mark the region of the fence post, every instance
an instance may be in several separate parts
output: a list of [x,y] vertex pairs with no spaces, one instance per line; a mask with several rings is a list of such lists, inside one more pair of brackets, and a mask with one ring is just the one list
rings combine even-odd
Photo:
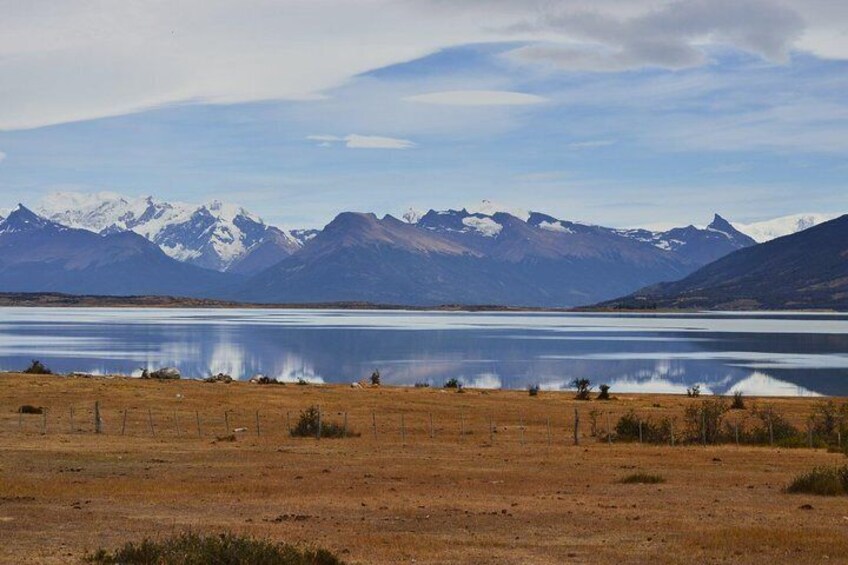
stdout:
[[808,423],[808,442],[809,448],[813,449],[813,428],[811,423]]
[[547,444],[549,448],[551,444],[551,423],[549,415],[547,418]]
[[155,431],[155,429],[152,415],[152,411],[149,407],[148,410],[148,414],[149,426],[151,434],[154,438],[156,436]]
[[48,410],[49,409],[45,408],[42,411],[42,435],[46,435],[47,431],[47,416]]
[[198,438],[202,438],[201,423],[200,417],[199,415],[199,411],[196,410],[196,424],[198,436]]
[[230,433],[230,425],[229,421],[228,410],[224,410],[225,426],[225,433],[228,434]]
[[639,439],[639,443],[642,444],[643,442],[643,430],[642,421],[640,418],[638,423]]
[[579,412],[576,407],[574,410],[574,445],[579,445]]
[[490,444],[493,444],[494,436],[493,424],[491,416],[489,416],[489,428]]
[[181,431],[179,423],[178,414],[176,410],[174,412],[174,417],[176,430],[178,438],[182,437],[181,436]]
[[434,440],[434,435],[433,416],[431,411],[429,414],[430,438]]
[[74,416],[74,408],[72,404],[70,407],[70,422],[69,420],[70,428],[70,433],[75,433]]
[[610,413],[608,410],[606,413],[607,427],[608,445],[612,444],[611,428],[610,421]]
[[286,413],[286,423],[287,429],[290,435],[292,431],[290,417],[290,413],[288,410]]
[[95,434],[102,434],[102,425],[100,413],[100,406],[99,401],[95,401],[94,415],[95,423]]
[[739,435],[738,422],[734,423],[735,440],[737,447],[739,446]]
[[771,414],[769,414],[768,419],[769,434],[769,438],[770,446],[773,446],[774,442],[773,423],[772,424]]
[[256,434],[259,438],[261,434],[260,429],[260,419],[259,412],[257,409],[255,412],[255,416]]
[[401,429],[402,441],[402,445],[404,448],[406,444],[405,437],[406,437],[405,430],[405,422],[404,415],[405,414],[401,413]]
[[19,416],[18,421],[19,427],[19,431],[23,431],[22,423],[23,419],[23,412],[19,407],[18,412]]
[[524,420],[522,416],[520,419],[520,444],[523,448],[524,444]]
[[320,439],[322,434],[322,415],[321,410],[319,405],[317,408],[318,412],[318,416],[317,435],[317,439]]
[[701,410],[701,424],[702,446],[706,446],[707,441],[707,437],[705,415],[705,410],[703,407]]
[[841,451],[842,444],[841,437],[841,431],[837,431],[837,441],[838,447]]
[[378,434],[377,429],[376,414],[374,410],[372,410],[372,430],[374,438],[376,441]]
[[121,430],[121,435],[124,436],[125,434],[127,418],[127,410],[126,407],[123,411],[122,425]]
[[464,441],[465,432],[464,423],[464,415],[461,411],[460,414],[460,441]]
[[344,412],[343,429],[343,436],[347,438],[348,424],[348,416],[347,412]]
[[671,447],[674,447],[675,443],[674,428],[673,421],[670,421],[670,439]]

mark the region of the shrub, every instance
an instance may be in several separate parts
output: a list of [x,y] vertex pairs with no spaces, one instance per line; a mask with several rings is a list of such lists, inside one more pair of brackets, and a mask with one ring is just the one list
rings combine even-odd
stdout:
[[589,411],[590,429],[590,437],[597,437],[598,427],[598,419],[601,413],[597,409],[593,409]]
[[528,390],[529,396],[538,396],[538,395],[540,391],[540,385],[538,384],[533,384],[528,387]]
[[53,372],[38,360],[32,360],[31,364],[25,369],[22,372],[26,374],[30,374],[49,375]]
[[380,386],[381,382],[381,378],[379,370],[375,370],[371,375],[370,377],[370,381],[372,386]]
[[313,405],[301,413],[297,423],[290,433],[295,437],[318,437],[320,428],[320,437],[325,438],[338,438],[351,437],[358,435],[346,429],[343,425],[325,420],[322,416],[319,408]]
[[785,488],[786,492],[791,493],[798,493],[811,494],[823,496],[835,496],[848,495],[848,466],[831,468],[829,467],[818,467],[808,472],[798,476]]
[[581,379],[574,379],[572,382],[572,387],[576,389],[577,393],[575,398],[579,400],[589,400],[589,396],[592,388],[591,385],[591,380],[583,378]]
[[301,386],[305,386],[309,384],[304,378],[300,377],[297,380],[296,384]]
[[193,533],[184,533],[164,540],[145,539],[139,543],[129,542],[112,553],[102,549],[87,557],[88,562],[104,565],[120,564],[133,565],[151,564],[164,565],[199,565],[211,563],[232,565],[243,564],[306,565],[340,565],[344,562],[325,549],[301,549],[295,546],[231,534],[204,536]]
[[415,388],[428,388],[430,387],[430,383],[426,382],[416,382],[414,385]]
[[31,405],[23,405],[18,408],[18,413],[25,414],[43,414],[44,409],[42,407],[38,407]]
[[687,406],[684,411],[684,422],[687,438],[692,442],[718,443],[722,438],[722,424],[724,416],[728,409],[727,402],[722,398],[702,401],[700,406],[694,405]]
[[810,423],[814,435],[822,439],[829,444],[837,444],[838,433],[845,436],[846,412],[848,409],[848,403],[838,407],[834,402],[829,400],[817,404],[810,419]]
[[696,398],[700,396],[700,385],[696,384],[686,390],[687,396],[687,397]]
[[606,384],[601,384],[599,387],[600,391],[597,397],[598,400],[610,400],[609,389],[610,391],[610,386]]
[[733,393],[733,399],[730,408],[732,410],[745,410],[745,405],[743,397],[743,391],[737,391]]
[[786,447],[800,447],[806,444],[804,436],[793,426],[771,404],[767,404],[761,408],[756,406],[752,408],[752,413],[759,422],[751,431],[750,440],[754,443],[769,444],[773,435],[774,444]]
[[659,475],[646,473],[642,472],[638,472],[627,476],[620,480],[619,482],[623,484],[659,484],[665,482],[665,478]]
[[[670,441],[671,431],[672,427],[671,420],[665,418],[656,423],[649,417],[641,420],[642,432],[642,440],[646,443],[665,443]],[[639,430],[640,418],[631,410],[619,419],[615,427],[616,437],[623,441],[638,441],[639,437]]]
[[461,388],[461,384],[457,378],[450,378],[445,382],[443,387],[446,388],[457,389]]

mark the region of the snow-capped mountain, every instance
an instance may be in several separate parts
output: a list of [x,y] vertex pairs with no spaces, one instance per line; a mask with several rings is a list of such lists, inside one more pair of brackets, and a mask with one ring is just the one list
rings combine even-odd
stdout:
[[132,197],[110,192],[91,193],[61,192],[48,195],[39,202],[37,209],[39,213],[55,222],[69,227],[85,229],[103,234],[132,231],[155,243],[168,255],[177,260],[220,271],[226,271],[261,244],[270,241],[275,253],[269,253],[267,247],[263,255],[281,258],[299,249],[305,240],[297,234],[270,228],[257,216],[238,206],[215,201],[201,205],[160,201],[150,197]]
[[838,217],[838,214],[807,213],[803,214],[797,214],[751,223],[733,223],[737,229],[750,236],[759,243],[768,241],[805,230]]

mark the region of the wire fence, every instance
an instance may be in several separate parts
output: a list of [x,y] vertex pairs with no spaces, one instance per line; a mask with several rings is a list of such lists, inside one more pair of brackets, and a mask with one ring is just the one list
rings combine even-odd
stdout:
[[744,410],[730,410],[711,401],[693,403],[676,413],[658,413],[652,410],[583,408],[565,408],[543,415],[538,409],[527,415],[514,410],[506,414],[463,408],[436,411],[327,410],[317,406],[300,410],[245,409],[190,409],[183,407],[123,407],[92,401],[66,405],[61,408],[22,406],[0,410],[4,434],[15,433],[28,435],[87,434],[141,438],[193,439],[226,441],[242,437],[256,437],[270,440],[347,438],[407,446],[425,442],[474,443],[528,446],[632,443],[675,446],[725,444],[844,449],[843,437],[848,431],[848,406],[820,405],[806,417],[790,419],[771,405]]

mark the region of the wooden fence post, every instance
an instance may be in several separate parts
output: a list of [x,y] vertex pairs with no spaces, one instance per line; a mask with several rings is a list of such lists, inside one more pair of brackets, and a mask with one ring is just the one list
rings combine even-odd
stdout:
[[642,444],[643,442],[643,428],[642,421],[640,418],[638,423],[639,439],[639,443]]
[[199,415],[199,411],[196,410],[196,424],[198,436],[198,438],[202,438],[201,423],[200,417]]
[[611,445],[612,443],[611,427],[610,420],[610,413],[608,410],[606,413],[607,427],[608,445]]
[[769,413],[768,420],[769,434],[769,438],[770,446],[773,446],[774,442],[773,424],[772,421],[771,416]]
[[376,440],[378,436],[376,417],[376,414],[374,410],[372,410],[372,430],[374,439]]
[[286,413],[286,425],[290,436],[292,432],[292,430],[290,417],[290,413],[288,410]]
[[703,407],[701,410],[701,425],[702,445],[706,447],[707,439],[706,425],[705,414],[705,410]]
[[123,436],[125,435],[127,418],[127,410],[126,407],[123,411],[122,425],[121,430],[121,435]]
[[739,446],[739,433],[738,422],[734,423],[735,440],[737,447]]
[[70,433],[75,433],[74,414],[74,408],[71,404],[70,409],[70,418],[69,422],[70,426]]
[[464,441],[465,432],[464,421],[464,415],[461,411],[460,414],[460,441]]
[[430,412],[429,414],[429,418],[430,438],[434,440],[434,429],[432,412]]
[[230,433],[230,425],[229,421],[228,410],[224,410],[225,428],[225,433],[228,434]]
[[348,413],[344,411],[343,428],[343,437],[347,437],[348,431]]
[[549,415],[547,418],[547,444],[549,448],[551,444],[551,423]]
[[181,436],[181,431],[179,423],[178,414],[176,410],[174,412],[174,417],[176,430],[178,438],[182,437]]
[[321,411],[320,406],[317,407],[318,413],[318,422],[316,434],[317,433],[316,439],[320,439],[322,434],[322,415]]
[[673,421],[670,421],[670,439],[671,447],[674,447],[675,444],[674,429]]
[[149,426],[152,438],[156,436],[152,413],[152,409],[148,408],[148,416]]
[[523,448],[524,444],[524,420],[522,416],[520,419],[520,444]]
[[23,412],[19,407],[18,411],[19,417],[18,416],[19,431],[23,431],[22,423],[23,421]]
[[404,414],[402,412],[401,415],[401,428],[402,442],[402,446],[405,447],[406,443],[406,439]]
[[102,434],[102,422],[100,414],[100,406],[99,401],[95,401],[94,415],[95,423],[95,434]]
[[47,431],[47,416],[48,410],[49,409],[45,408],[42,411],[42,435],[46,435]]
[[494,433],[492,419],[490,415],[489,417],[489,428],[490,444],[493,444],[494,437]]
[[576,407],[574,410],[574,445],[579,445],[579,423],[580,421],[579,416],[579,412]]
[[255,410],[255,417],[256,433],[257,437],[260,437],[260,421],[259,410]]

